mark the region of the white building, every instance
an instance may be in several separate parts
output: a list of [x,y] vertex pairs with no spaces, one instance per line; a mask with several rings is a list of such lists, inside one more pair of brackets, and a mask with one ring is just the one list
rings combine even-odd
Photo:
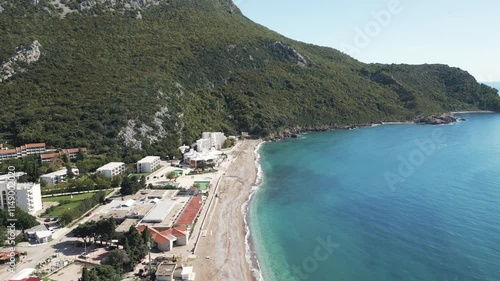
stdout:
[[175,280],[174,275],[174,273],[176,269],[176,264],[171,264],[161,263],[158,267],[155,274],[156,276],[156,280],[159,281],[173,281]]
[[160,165],[160,157],[158,156],[148,156],[137,162],[137,172],[140,173],[151,173],[157,169]]
[[[58,171],[47,174],[41,176],[40,179],[45,181],[48,184],[52,184],[52,185],[64,182],[66,182],[67,178],[67,169],[63,169]],[[75,176],[79,176],[79,170],[75,168],[72,168],[72,171]]]
[[196,144],[197,146],[197,152],[201,152],[205,150],[207,151],[211,149],[212,148],[216,148],[214,149],[219,150],[223,148],[224,142],[226,139],[225,135],[221,132],[204,132],[201,139],[197,140]]
[[124,171],[125,173],[125,164],[122,162],[111,162],[97,169],[97,172],[102,174],[106,176],[107,177],[112,177],[123,173]]
[[38,244],[47,243],[51,241],[52,239],[52,231],[48,230],[46,226],[43,224],[41,224],[26,230],[24,230],[25,238],[27,241]]
[[40,184],[30,183],[18,183],[15,177],[11,180],[8,175],[0,176],[0,192],[1,196],[0,205],[0,209],[7,209],[9,206],[9,202],[8,198],[14,191],[16,196],[16,206],[28,213],[33,214],[42,209],[42,205],[41,192]]

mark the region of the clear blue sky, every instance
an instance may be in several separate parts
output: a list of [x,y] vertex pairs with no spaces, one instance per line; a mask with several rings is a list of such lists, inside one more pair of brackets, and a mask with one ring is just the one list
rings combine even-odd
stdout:
[[[454,0],[350,0],[233,0],[248,18],[290,38],[319,45],[332,47],[344,51],[362,62],[401,63],[417,64],[428,63],[441,63],[462,68],[468,71],[482,82],[500,81],[500,0],[480,0],[476,1]],[[378,18],[374,14],[383,11]]]

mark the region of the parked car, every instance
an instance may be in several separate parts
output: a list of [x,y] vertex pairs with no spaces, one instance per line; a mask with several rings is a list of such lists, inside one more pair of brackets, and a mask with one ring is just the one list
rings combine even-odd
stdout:
[[85,252],[82,252],[80,255],[80,257],[86,259],[90,257],[89,253]]
[[89,217],[92,215],[92,212],[88,212],[86,216]]

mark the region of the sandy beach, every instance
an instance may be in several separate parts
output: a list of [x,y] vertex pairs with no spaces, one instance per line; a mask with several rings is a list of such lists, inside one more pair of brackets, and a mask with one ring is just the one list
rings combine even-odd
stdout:
[[261,140],[244,140],[234,149],[235,157],[234,161],[220,180],[217,195],[203,229],[205,234],[201,238],[196,253],[197,259],[193,262],[196,270],[197,279],[205,281],[215,280],[220,281],[250,281],[254,280],[245,256],[246,251],[245,242],[245,228],[242,208],[252,191],[252,187],[255,182],[257,174],[255,163],[256,156],[254,152]]

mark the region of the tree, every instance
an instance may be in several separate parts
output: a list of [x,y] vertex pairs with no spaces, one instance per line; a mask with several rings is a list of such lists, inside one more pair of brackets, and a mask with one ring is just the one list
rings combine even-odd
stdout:
[[70,160],[68,154],[63,154],[61,158],[64,163],[67,164],[71,161]]
[[166,177],[167,177],[167,179],[171,180],[176,178],[177,177],[177,173],[173,171],[172,171],[168,173]]
[[78,149],[78,151],[76,155],[76,159],[77,161],[81,161],[85,159],[86,155],[84,151],[83,153],[83,151],[80,147],[80,149]]
[[137,193],[137,192],[141,187],[141,185],[138,180],[137,176],[132,176],[134,177],[125,177],[122,182],[121,185],[120,193],[123,195],[131,195]]
[[90,273],[89,272],[86,266],[82,269],[82,278],[81,276],[80,281],[91,281]]
[[61,216],[61,222],[65,225],[66,225],[72,222],[74,218],[73,213],[71,210],[66,210],[68,211],[63,212]]
[[4,225],[0,225],[0,246],[3,246],[5,243],[7,235],[7,229]]
[[108,255],[102,262],[103,265],[107,265],[112,266],[116,269],[118,269],[118,272],[124,272],[124,270],[128,270],[130,267],[131,261],[132,261],[129,256],[125,251],[120,249],[115,249],[117,250],[110,251]]
[[114,188],[119,187],[122,181],[122,177],[119,175],[117,175],[113,177],[111,181],[111,187]]
[[140,185],[140,189],[142,189],[146,188],[146,180],[145,176],[141,176],[139,184]]
[[[121,275],[120,277],[119,269],[116,264],[112,266],[110,265],[101,265],[97,266],[92,269],[95,273],[95,281],[118,281],[122,280]],[[92,272],[91,274],[91,279],[92,277]],[[93,279],[90,280],[94,281]]]
[[72,169],[71,165],[67,165],[66,167],[67,171],[67,177],[68,179],[72,179],[76,176],[75,175],[73,172],[73,167]]
[[233,146],[234,146],[235,140],[233,139],[227,138],[224,142],[223,144],[223,148],[229,148]]
[[[28,213],[17,207],[16,207],[14,212],[11,212],[15,215],[16,223],[16,228],[19,229],[28,229],[35,226],[40,224],[36,219],[36,218]],[[9,210],[5,209],[0,212],[2,224],[3,225],[7,227],[10,224],[9,219],[13,219],[10,215]]]
[[151,242],[152,236],[151,231],[147,227],[142,231],[141,235],[142,241],[143,239],[144,244],[147,244],[146,245]]
[[108,219],[99,221],[96,223],[96,227],[97,237],[98,235],[101,239],[101,243],[104,239],[108,244],[111,241],[115,234],[116,224],[115,220],[112,218],[108,218]]
[[89,277],[90,281],[100,281],[103,279],[100,279],[98,275],[98,272],[95,268],[93,269],[89,272]]
[[130,257],[133,261],[138,261],[144,257],[148,252],[147,246],[146,245],[142,237],[139,233],[135,227],[131,226],[128,231],[126,235],[127,239],[128,237],[128,242],[132,250]]

